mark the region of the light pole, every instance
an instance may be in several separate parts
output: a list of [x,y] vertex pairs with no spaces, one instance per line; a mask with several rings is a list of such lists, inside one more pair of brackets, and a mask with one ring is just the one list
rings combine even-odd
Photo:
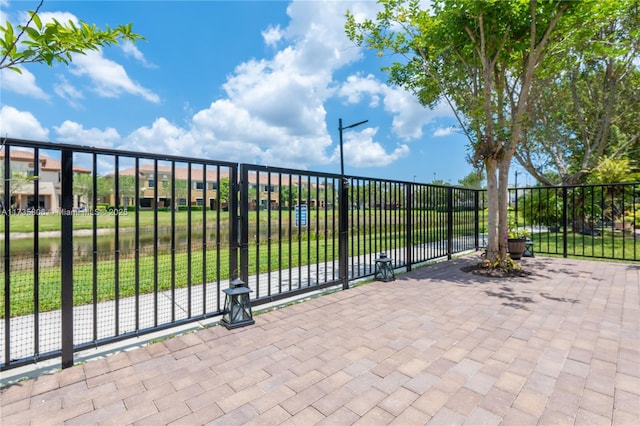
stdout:
[[366,120],[359,122],[346,126],[343,127],[342,123],[342,119],[340,117],[339,122],[339,134],[340,152],[341,174],[344,179],[344,167],[343,144],[343,130],[349,129],[364,124],[368,122],[368,120]]
[[347,268],[348,260],[348,183],[344,173],[343,138],[343,130],[353,128],[369,121],[367,120],[362,121],[346,126],[342,126],[342,120],[340,117],[339,124],[340,161],[341,167],[341,188],[339,198],[339,232],[340,236],[339,241],[339,277],[345,290],[349,288],[348,281],[348,270]]

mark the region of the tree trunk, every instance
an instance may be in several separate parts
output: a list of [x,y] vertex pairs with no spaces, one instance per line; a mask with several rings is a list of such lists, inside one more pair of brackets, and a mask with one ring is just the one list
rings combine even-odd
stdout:
[[508,180],[511,156],[505,156],[498,164],[498,188],[499,216],[499,254],[501,261],[505,259],[508,249],[508,229],[509,225],[508,210],[509,201]]
[[498,177],[497,160],[489,158],[485,160],[485,165],[487,181],[488,225],[487,257],[491,262],[492,264],[499,259],[499,238],[498,219],[499,210],[498,189]]
[[488,232],[487,257],[493,265],[498,262],[502,264],[508,251],[507,234],[508,236],[508,200],[509,196],[508,187],[508,178],[510,163],[510,158],[505,157],[499,161],[495,159],[491,159],[485,160],[485,166],[487,174],[488,219]]

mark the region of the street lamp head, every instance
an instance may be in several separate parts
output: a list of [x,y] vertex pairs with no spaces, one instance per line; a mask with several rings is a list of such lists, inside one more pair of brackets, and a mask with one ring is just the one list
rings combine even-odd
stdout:
[[341,123],[342,123],[341,118],[339,124],[339,129],[342,130],[353,128],[366,123],[368,122],[368,120],[364,120],[350,125],[346,126],[343,127]]

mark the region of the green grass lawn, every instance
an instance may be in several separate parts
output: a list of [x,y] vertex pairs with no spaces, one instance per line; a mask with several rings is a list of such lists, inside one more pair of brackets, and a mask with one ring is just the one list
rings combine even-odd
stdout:
[[[600,236],[592,236],[573,233],[568,233],[567,244],[567,255],[570,257],[585,257],[606,258],[615,259],[620,261],[629,260],[640,260],[640,240],[634,240],[633,235],[626,233],[607,231],[603,231]],[[563,254],[563,237],[561,233],[542,233],[538,234],[533,234],[531,238],[534,242],[534,249],[536,253],[545,254]]]
[[[34,232],[35,216],[26,214],[10,215],[10,232]],[[61,218],[59,214],[50,213],[37,216],[39,232],[61,231]],[[94,216],[80,213],[73,216],[73,230],[93,229]],[[114,228],[116,223],[116,216],[107,212],[96,216],[97,229]],[[129,211],[118,216],[119,228],[134,228],[136,223],[136,211]],[[155,219],[153,211],[143,210],[138,213],[140,228],[154,227]],[[172,218],[171,211],[160,211],[157,215],[157,222],[159,227],[165,227],[170,226]],[[185,211],[176,211],[175,216],[175,222],[181,224],[187,224],[189,213]],[[203,212],[191,212],[191,222],[194,226],[203,222]],[[206,211],[207,221],[215,220],[217,216],[217,211]],[[228,221],[229,212],[220,212],[220,222]],[[0,220],[0,232],[4,232],[5,225],[4,220]]]

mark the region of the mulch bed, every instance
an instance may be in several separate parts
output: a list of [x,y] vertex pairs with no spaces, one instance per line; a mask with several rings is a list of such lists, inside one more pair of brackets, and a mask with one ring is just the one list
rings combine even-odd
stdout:
[[489,267],[481,262],[471,265],[465,266],[461,268],[462,271],[476,275],[494,278],[507,278],[522,277],[531,276],[532,272],[521,269],[506,270],[501,268],[497,268]]

